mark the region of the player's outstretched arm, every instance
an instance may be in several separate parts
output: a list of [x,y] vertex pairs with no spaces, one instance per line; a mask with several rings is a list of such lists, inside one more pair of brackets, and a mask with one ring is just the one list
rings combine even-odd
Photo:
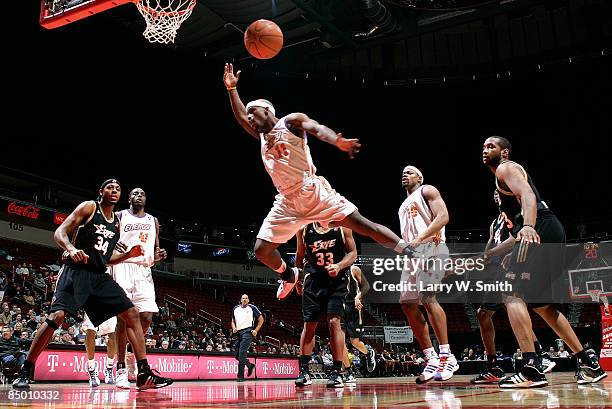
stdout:
[[87,263],[88,256],[81,250],[75,248],[75,247],[70,241],[69,237],[77,228],[79,226],[84,224],[93,216],[96,206],[94,201],[81,202],[77,207],[64,221],[56,230],[54,234],[54,239],[58,246],[64,250],[65,250],[65,257],[70,257],[75,262],[80,262]]
[[334,131],[327,127],[310,118],[306,114],[300,113],[294,113],[286,116],[286,123],[295,128],[300,129],[314,136],[323,141],[336,146],[339,149],[347,153],[351,159],[359,152],[361,145],[358,139],[348,139],[343,137],[341,133],[336,134]]
[[225,86],[228,91],[230,102],[234,115],[237,121],[242,127],[246,131],[255,138],[259,139],[259,136],[255,130],[249,125],[246,109],[239,96],[237,89],[237,85],[241,70],[238,71],[234,74],[233,64],[229,63],[225,63],[223,81]]

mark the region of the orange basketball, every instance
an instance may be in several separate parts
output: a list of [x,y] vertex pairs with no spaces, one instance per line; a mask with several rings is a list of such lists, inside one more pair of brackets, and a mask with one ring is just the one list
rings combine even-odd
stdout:
[[283,45],[283,33],[276,23],[265,19],[261,19],[252,23],[247,29],[244,36],[244,43],[247,50],[252,56],[258,59],[269,59],[277,55],[280,51]]

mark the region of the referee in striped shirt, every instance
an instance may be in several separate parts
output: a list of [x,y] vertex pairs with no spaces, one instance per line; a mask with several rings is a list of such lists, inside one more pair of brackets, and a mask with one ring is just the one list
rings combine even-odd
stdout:
[[[237,382],[244,382],[244,373],[245,365],[248,369],[247,376],[251,376],[256,365],[248,361],[247,354],[249,348],[254,337],[256,337],[264,322],[264,318],[258,308],[249,303],[249,298],[246,293],[241,296],[240,304],[234,307],[232,317],[232,332],[238,336],[235,345],[235,357],[239,362],[238,367]],[[255,329],[254,327],[255,319],[257,322]]]

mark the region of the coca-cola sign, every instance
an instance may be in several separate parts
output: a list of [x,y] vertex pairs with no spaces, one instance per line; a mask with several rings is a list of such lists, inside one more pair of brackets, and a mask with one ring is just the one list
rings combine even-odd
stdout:
[[10,202],[7,207],[7,212],[10,214],[14,214],[23,217],[35,220],[39,219],[40,208],[36,207],[32,205],[23,205],[16,202]]
[[56,213],[58,212],[54,213],[54,224],[59,225],[63,223],[68,216],[67,214],[63,213]]

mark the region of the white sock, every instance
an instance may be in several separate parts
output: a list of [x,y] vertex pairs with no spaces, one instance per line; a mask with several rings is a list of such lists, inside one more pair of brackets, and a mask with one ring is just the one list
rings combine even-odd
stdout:
[[112,368],[114,365],[114,358],[107,358],[107,362],[106,365],[108,368]]
[[281,265],[279,268],[274,270],[275,272],[282,273],[286,270],[287,266],[286,267],[286,263],[283,259]]
[[437,354],[434,348],[432,347],[430,348],[424,349],[423,352],[426,359],[435,358],[437,358]]
[[440,344],[439,346],[440,354],[449,354],[451,353],[449,344]]
[[95,359],[90,359],[92,360],[88,360],[88,369],[89,371],[93,371],[95,368]]

